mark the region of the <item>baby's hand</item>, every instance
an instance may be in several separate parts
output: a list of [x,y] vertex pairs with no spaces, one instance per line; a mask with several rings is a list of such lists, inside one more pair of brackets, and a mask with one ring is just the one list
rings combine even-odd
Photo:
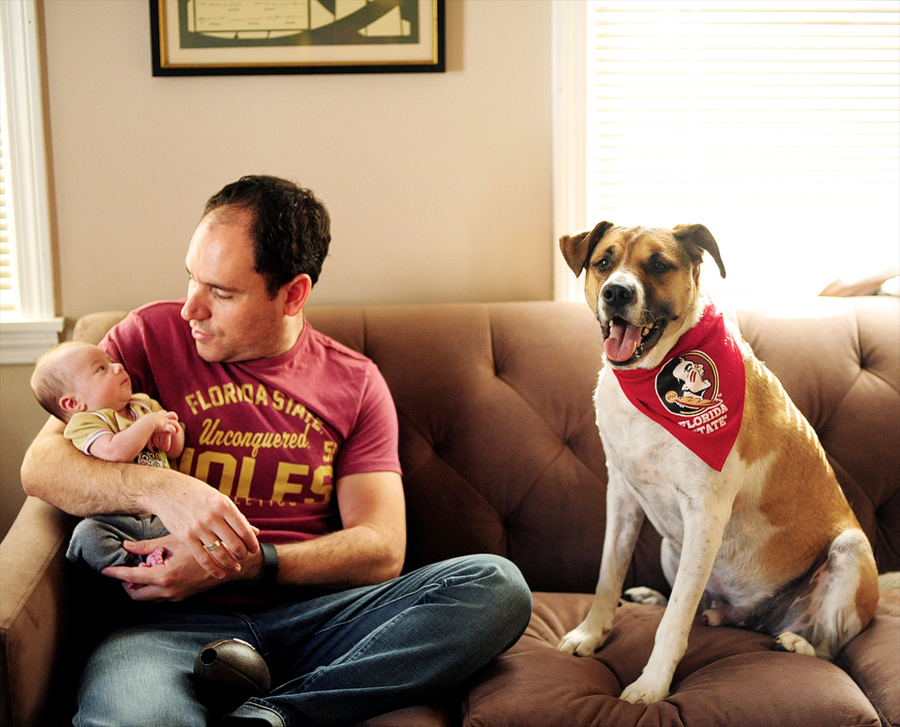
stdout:
[[178,415],[174,412],[162,410],[145,416],[151,417],[155,428],[155,432],[166,432],[170,434],[175,434],[178,430]]
[[151,417],[155,427],[154,431],[150,438],[149,443],[150,448],[154,451],[159,451],[168,452],[172,445],[172,437],[179,431],[178,417],[176,413],[168,411],[159,411],[145,416]]
[[160,451],[167,452],[171,448],[172,438],[172,434],[167,431],[155,431],[151,436],[148,444],[150,449],[155,452]]

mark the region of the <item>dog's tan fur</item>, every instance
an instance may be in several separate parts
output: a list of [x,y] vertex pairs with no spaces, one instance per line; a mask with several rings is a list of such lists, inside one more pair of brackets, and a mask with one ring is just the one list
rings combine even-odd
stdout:
[[[704,251],[712,256],[724,278],[725,272],[716,241],[703,225],[683,225],[672,229],[618,228],[605,221],[591,231],[562,237],[559,247],[576,276],[585,270],[585,297],[606,338],[613,317],[648,331],[630,360],[605,362],[595,394],[597,422],[608,459],[609,478],[606,535],[599,579],[592,609],[583,623],[563,637],[559,649],[582,656],[592,654],[607,637],[637,536],[645,514],[663,537],[662,563],[673,592],[658,630],[652,654],[640,678],[621,693],[624,700],[649,704],[667,696],[674,671],[684,652],[692,619],[699,606],[708,625],[733,624],[763,630],[777,637],[773,647],[830,659],[869,622],[878,599],[877,573],[871,547],[842,492],[813,429],[791,401],[777,379],[739,338],[747,380],[743,419],[737,440],[720,473],[704,463],[658,424],[640,413],[625,397],[611,368],[657,368],[681,336],[699,321],[705,306],[699,287],[699,273]],[[627,287],[635,300],[614,300],[610,287]]]

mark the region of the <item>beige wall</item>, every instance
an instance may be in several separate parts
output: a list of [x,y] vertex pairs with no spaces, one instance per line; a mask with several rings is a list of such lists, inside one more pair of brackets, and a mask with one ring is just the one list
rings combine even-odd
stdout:
[[[288,176],[315,190],[333,215],[333,246],[310,304],[378,304],[545,299],[552,297],[550,0],[447,0],[447,72],[443,74],[375,74],[157,78],[151,76],[149,17],[147,0],[43,0],[54,237],[58,246],[60,313],[70,321],[92,310],[132,307],[153,299],[182,296],[187,281],[182,257],[206,197],[246,172]],[[2,535],[21,501],[17,470],[25,446],[45,419],[27,391],[28,367],[5,367],[0,371],[2,446]]]

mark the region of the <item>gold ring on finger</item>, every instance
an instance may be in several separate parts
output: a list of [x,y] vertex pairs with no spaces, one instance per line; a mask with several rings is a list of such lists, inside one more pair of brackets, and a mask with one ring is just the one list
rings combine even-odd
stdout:
[[210,553],[211,553],[218,549],[222,544],[221,540],[217,539],[212,543],[202,546]]

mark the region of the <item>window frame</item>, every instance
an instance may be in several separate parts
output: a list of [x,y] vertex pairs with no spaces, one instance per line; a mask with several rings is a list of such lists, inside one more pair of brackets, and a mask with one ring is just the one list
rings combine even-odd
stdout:
[[565,262],[558,248],[559,237],[587,228],[586,160],[585,155],[587,136],[587,89],[588,5],[587,1],[552,0],[552,76],[553,84],[552,107],[553,158],[552,162],[553,184],[553,287],[554,301],[571,301],[581,299],[581,276],[575,277]]
[[18,294],[17,310],[3,310],[0,317],[0,365],[32,363],[51,346],[58,342],[64,319],[55,315],[55,297],[50,222],[37,13],[35,0],[0,1],[0,51],[2,55],[2,86],[6,132],[5,144],[8,161],[6,165],[7,205],[9,212],[10,238],[14,251],[14,272]]

